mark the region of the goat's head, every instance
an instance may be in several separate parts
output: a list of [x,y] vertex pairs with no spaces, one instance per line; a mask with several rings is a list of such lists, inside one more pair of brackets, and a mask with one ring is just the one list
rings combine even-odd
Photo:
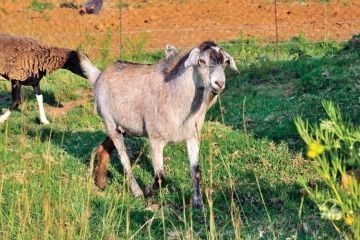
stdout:
[[227,53],[222,49],[217,46],[214,42],[209,41],[205,41],[196,48],[192,49],[189,55],[184,64],[186,69],[191,66],[195,67],[200,77],[200,83],[203,87],[208,88],[215,94],[217,94],[223,91],[225,87],[226,80],[224,71],[226,66],[229,65],[233,70],[237,71],[237,69],[233,58]]

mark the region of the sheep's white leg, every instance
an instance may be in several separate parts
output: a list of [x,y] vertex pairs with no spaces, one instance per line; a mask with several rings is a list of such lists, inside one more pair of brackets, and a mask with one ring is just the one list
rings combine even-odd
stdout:
[[10,116],[11,115],[11,111],[9,110],[8,109],[5,113],[0,116],[0,124],[4,123]]
[[40,122],[44,124],[50,124],[50,123],[47,119],[45,113],[43,101],[43,96],[41,93],[40,95],[36,95],[36,97],[38,104],[39,108]]
[[186,141],[187,147],[188,156],[190,163],[190,168],[193,187],[192,199],[192,203],[193,207],[198,208],[202,208],[203,206],[201,193],[200,186],[200,177],[199,156],[199,149],[200,141],[195,137],[190,139]]
[[166,143],[162,140],[154,139],[150,139],[152,160],[152,164],[154,169],[155,179],[154,183],[148,187],[147,187],[146,191],[146,195],[150,196],[156,194],[158,190],[162,185],[164,182],[164,177],[163,156],[163,151],[165,144]]
[[132,171],[129,158],[127,154],[126,149],[124,142],[124,138],[122,134],[117,131],[115,127],[113,131],[113,129],[109,131],[109,128],[108,131],[109,136],[113,142],[118,152],[124,171],[127,176],[129,182],[130,188],[134,196],[137,197],[143,196],[143,193],[141,189],[136,180],[132,174]]

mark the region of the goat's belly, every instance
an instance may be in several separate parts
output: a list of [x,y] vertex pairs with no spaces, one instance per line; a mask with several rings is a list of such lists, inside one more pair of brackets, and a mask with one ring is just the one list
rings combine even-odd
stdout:
[[196,135],[196,131],[194,126],[187,125],[183,126],[174,124],[170,127],[162,129],[161,130],[163,131],[159,131],[159,135],[167,142],[171,143],[175,143],[187,140],[195,136]]
[[143,131],[143,130],[132,128],[122,128],[123,131],[125,131],[123,132],[132,136],[136,136],[138,137],[145,136],[145,137],[147,136],[146,132]]
[[118,116],[115,120],[116,123],[119,131],[123,133],[126,133],[130,135],[139,136],[146,136],[146,132],[144,126],[144,124],[140,116],[138,116],[131,114],[127,114],[124,116]]
[[145,130],[141,123],[136,124],[136,122],[134,122],[131,124],[129,124],[125,122],[120,122],[118,125],[118,131],[120,131],[120,132],[135,136],[145,136],[147,135]]

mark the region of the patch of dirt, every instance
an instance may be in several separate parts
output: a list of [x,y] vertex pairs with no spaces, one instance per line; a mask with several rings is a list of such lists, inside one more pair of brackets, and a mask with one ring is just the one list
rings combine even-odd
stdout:
[[58,107],[48,106],[46,108],[46,112],[50,113],[53,116],[62,116],[66,114],[72,109],[79,106],[84,105],[89,102],[89,99],[77,99],[79,100],[69,101],[71,102],[62,103],[62,107]]
[[76,107],[84,105],[88,103],[92,98],[92,91],[85,91],[85,93],[83,90],[75,92],[82,97],[79,99],[67,102],[62,102],[61,105],[63,106],[59,107],[56,107],[47,105],[45,108],[46,108],[46,112],[51,114],[51,115],[55,117],[62,116],[66,114],[71,110]]

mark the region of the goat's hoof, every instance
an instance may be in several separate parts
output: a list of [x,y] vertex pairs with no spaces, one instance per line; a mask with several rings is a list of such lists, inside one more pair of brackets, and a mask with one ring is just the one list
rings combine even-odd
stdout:
[[203,208],[203,203],[201,198],[193,198],[192,201],[192,207],[198,209],[202,210]]
[[133,195],[136,197],[140,197],[144,196],[143,192],[140,187],[136,181],[134,177],[131,177],[130,187]]
[[147,186],[145,190],[145,195],[146,197],[150,197],[156,195],[158,193],[158,189],[156,187],[155,189],[153,185],[149,185],[151,186]]
[[132,189],[132,194],[136,197],[140,197],[144,196],[144,194],[140,188],[136,189]]

